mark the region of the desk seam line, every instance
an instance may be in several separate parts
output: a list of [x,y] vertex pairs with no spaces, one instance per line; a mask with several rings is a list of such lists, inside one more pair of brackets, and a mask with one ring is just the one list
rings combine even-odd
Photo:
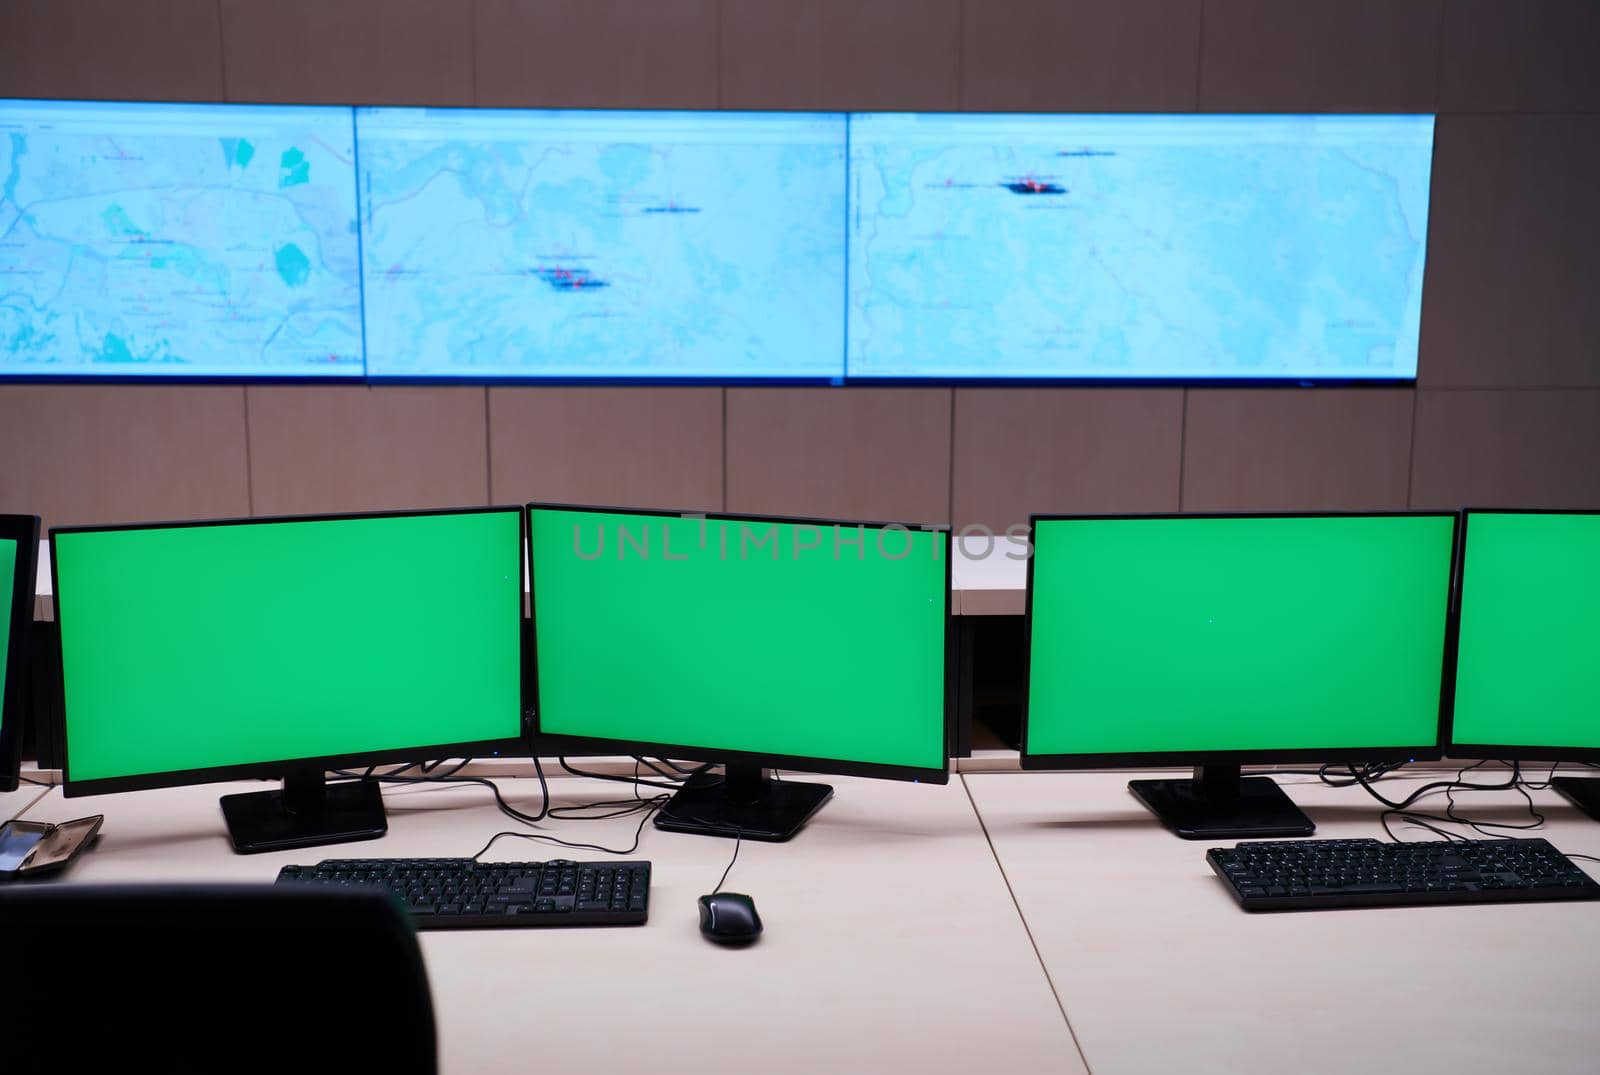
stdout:
[[20,819],[30,810],[37,806],[49,793],[53,789],[53,785],[40,788],[35,796],[27,801],[16,814],[7,820],[5,824],[9,824]]
[[1024,929],[1044,977],[1061,1014],[1070,1038],[1087,1074],[1094,1075],[1094,1070],[1087,1057],[1038,945],[988,830],[987,825],[974,799],[965,775],[957,773],[965,794],[977,820]]

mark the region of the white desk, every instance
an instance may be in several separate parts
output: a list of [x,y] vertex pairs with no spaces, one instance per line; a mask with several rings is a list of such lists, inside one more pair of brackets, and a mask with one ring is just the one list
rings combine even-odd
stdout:
[[[443,1072],[568,1071],[618,1064],[661,1072],[878,1072],[1085,1071],[1076,1048],[960,780],[941,787],[832,777],[837,794],[790,844],[745,843],[726,887],[753,895],[767,929],[751,950],[719,949],[698,933],[697,897],[713,889],[734,847],[728,840],[646,830],[637,857],[654,861],[650,923],[637,928],[428,932],[420,935],[438,1018]],[[104,812],[101,843],[72,866],[66,882],[168,879],[273,879],[282,864],[332,857],[471,856],[498,830],[520,828],[494,811],[488,792],[475,786],[386,789],[390,833],[384,840],[253,856],[234,855],[228,847],[216,798],[223,793],[268,785],[236,783],[67,800],[55,789],[28,814],[48,821]],[[571,839],[627,847],[636,819],[601,822],[556,821],[541,828]],[[628,796],[627,786],[567,778],[550,781],[559,804]],[[486,859],[604,858],[519,840],[501,840]],[[512,804],[528,812],[539,804],[534,780],[500,780]]]
[[15,791],[0,793],[0,824],[19,816],[46,793],[51,788],[23,783]]
[[[957,548],[952,564],[952,613],[962,615],[1024,615],[1026,599],[1027,561],[1012,558],[1006,554],[1019,552],[1019,547],[1001,536],[982,558],[970,558]],[[982,539],[974,536],[967,544],[973,557],[978,557],[987,549]]]
[[[1207,844],[1170,836],[1125,788],[1130,773],[1025,774],[964,776],[1089,1065],[1096,1075],[1157,1072],[1347,1072],[1373,1067],[1402,1072],[1592,1072],[1600,1068],[1600,959],[1600,903],[1433,907],[1257,914],[1242,912],[1203,859]],[[1377,804],[1359,789],[1332,789],[1296,776],[1278,779],[1318,825],[1317,837],[1382,837]],[[1548,791],[1534,795],[1551,822],[1538,832],[1563,851],[1600,855],[1600,826]],[[1518,812],[1519,796],[1504,793],[1461,797],[1475,815],[1494,805],[1508,816]],[[1408,782],[1382,782],[1390,798]],[[1579,860],[1592,875],[1600,876],[1600,865]],[[1435,838],[1412,829],[1407,839]]]

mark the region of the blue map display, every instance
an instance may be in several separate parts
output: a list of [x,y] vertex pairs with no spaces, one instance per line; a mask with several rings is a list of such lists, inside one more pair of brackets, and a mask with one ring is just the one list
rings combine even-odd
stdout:
[[357,117],[369,375],[373,377],[491,377],[838,378],[843,369],[846,122],[843,115],[360,109]]
[[359,376],[363,375],[352,119],[348,108],[0,101],[0,376]]
[[1137,116],[551,111],[0,101],[0,377],[763,380],[1404,380],[1416,377],[1433,128],[1432,116]]
[[1416,372],[1433,128],[1432,116],[1038,116],[854,114],[851,119],[848,377],[1363,379],[1413,378]]

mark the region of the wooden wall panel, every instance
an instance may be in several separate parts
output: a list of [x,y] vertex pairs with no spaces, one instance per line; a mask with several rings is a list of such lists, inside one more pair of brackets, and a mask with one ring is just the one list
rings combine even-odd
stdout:
[[477,54],[476,91],[479,105],[514,107],[673,108],[713,108],[717,106],[717,0],[651,0],[650,4],[621,0],[476,0],[474,17]]
[[248,390],[253,504],[257,515],[339,512],[480,505],[488,501],[485,388],[479,387],[252,386]]
[[964,5],[961,102],[963,109],[979,111],[1128,111],[1183,112],[1197,107],[1201,0],[984,0]]
[[385,104],[471,105],[473,52],[470,11],[457,0],[220,0],[229,101]]
[[68,385],[0,385],[0,491],[0,512],[40,513],[46,526],[246,516],[249,512],[244,399],[241,387]]
[[1412,503],[1418,507],[1573,507],[1600,509],[1600,389],[1558,391],[1536,390],[1480,390],[1420,391],[1418,401]]
[[521,503],[534,500],[607,506],[716,511],[722,507],[722,389],[708,388],[499,387],[490,389],[492,495],[496,502]]
[[801,4],[786,0],[723,0],[720,6],[719,41],[720,98],[721,107],[737,109],[816,109],[823,98],[823,57],[832,44],[825,39],[821,7],[816,4]]
[[1206,111],[1433,112],[1437,101],[1438,37],[1443,0],[1205,0],[1199,106]]
[[955,524],[982,523],[999,533],[1012,524],[1026,524],[1030,513],[1167,512],[1178,510],[1184,392],[1178,389],[956,389],[953,490]]
[[959,0],[819,0],[823,47],[821,92],[815,107],[826,110],[952,110],[959,107],[961,13]]
[[1593,0],[1447,0],[1442,31],[1440,70],[1440,108],[1444,111],[1600,111],[1600,6]]
[[1351,510],[1404,508],[1407,503],[1413,392],[1409,390],[1266,389],[1238,390],[1190,390],[1187,405],[1182,508],[1187,511]]
[[1600,115],[1442,116],[1437,130],[1419,381],[1426,386],[1600,386],[1600,152]]
[[951,391],[947,389],[731,388],[727,394],[726,435],[726,502],[728,511],[906,523],[945,523],[950,517]]
[[0,4],[0,96],[149,100],[212,101],[224,99],[217,0],[33,0],[7,0]]

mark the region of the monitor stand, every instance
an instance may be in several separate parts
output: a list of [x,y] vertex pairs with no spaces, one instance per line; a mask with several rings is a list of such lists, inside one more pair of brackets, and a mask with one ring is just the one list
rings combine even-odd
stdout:
[[328,784],[322,769],[293,771],[285,777],[283,789],[223,796],[220,801],[235,852],[248,854],[378,838],[386,834],[387,824],[379,783],[362,779]]
[[1131,780],[1128,789],[1173,832],[1186,839],[1296,837],[1312,835],[1315,825],[1269,777],[1242,777],[1240,765],[1197,765],[1191,779]]
[[1600,820],[1600,779],[1581,777],[1555,777],[1550,781],[1553,787],[1583,812],[1595,820]]
[[703,772],[688,779],[656,816],[655,826],[664,830],[775,842],[788,841],[833,794],[831,785],[775,779],[757,764],[729,763],[722,773]]

